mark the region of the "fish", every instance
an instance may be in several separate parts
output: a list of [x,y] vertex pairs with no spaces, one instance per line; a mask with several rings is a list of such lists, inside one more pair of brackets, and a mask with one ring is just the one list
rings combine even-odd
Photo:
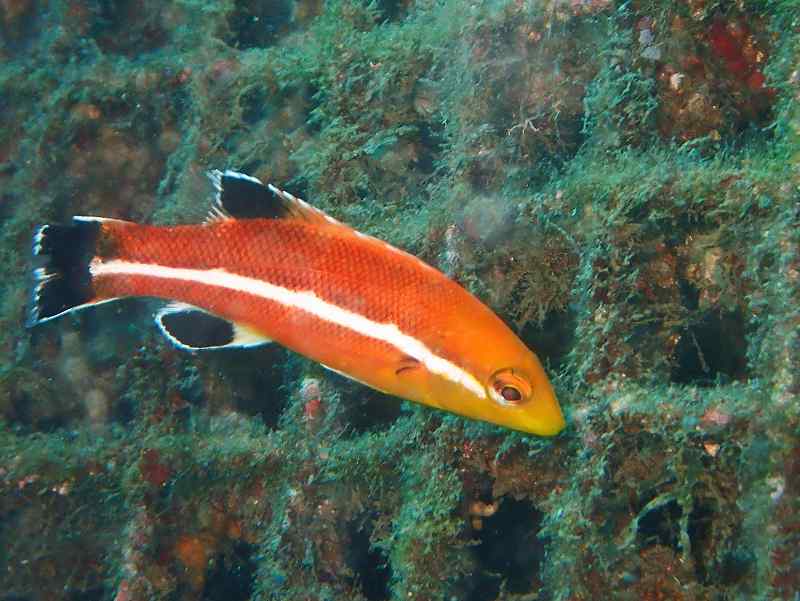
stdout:
[[491,309],[453,280],[415,256],[349,226],[287,192],[244,173],[228,169],[208,172],[215,191],[207,219],[202,223],[161,226],[93,216],[75,216],[69,224],[41,225],[33,233],[34,280],[28,325],[35,326],[78,310],[129,297],[153,297],[167,301],[154,315],[157,326],[172,345],[191,352],[259,346],[273,341],[338,373],[374,389],[433,408],[540,436],[556,436],[566,425],[552,385],[537,357]]

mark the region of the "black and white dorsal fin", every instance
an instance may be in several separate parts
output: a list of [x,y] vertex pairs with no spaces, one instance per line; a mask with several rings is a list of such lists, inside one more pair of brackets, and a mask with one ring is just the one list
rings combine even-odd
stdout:
[[156,323],[165,337],[177,347],[188,351],[213,350],[229,348],[246,348],[267,344],[272,341],[250,328],[241,324],[235,323],[191,305],[180,303],[172,303],[159,311],[155,316]]
[[304,201],[271,185],[265,185],[257,178],[231,170],[222,171],[214,170],[207,173],[217,191],[207,221],[212,222],[233,219],[296,219],[314,223],[327,224],[343,227],[348,227],[320,210],[313,207]]

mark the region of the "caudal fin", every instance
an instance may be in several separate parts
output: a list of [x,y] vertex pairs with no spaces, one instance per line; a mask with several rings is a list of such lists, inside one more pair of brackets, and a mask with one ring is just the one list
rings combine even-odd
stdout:
[[42,225],[35,231],[33,238],[33,253],[36,266],[33,272],[34,282],[28,325],[29,327],[83,307],[95,304],[103,301],[95,298],[90,270],[90,262],[96,256],[101,234],[101,223],[95,220],[76,218],[71,225]]

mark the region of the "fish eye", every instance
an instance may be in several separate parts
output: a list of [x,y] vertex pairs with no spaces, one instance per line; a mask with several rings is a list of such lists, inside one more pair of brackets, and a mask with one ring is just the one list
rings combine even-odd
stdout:
[[513,402],[517,402],[522,399],[522,395],[520,391],[516,388],[509,385],[504,385],[500,391],[500,393],[506,401]]
[[491,398],[500,404],[506,406],[513,406],[522,404],[531,398],[532,389],[530,383],[525,379],[519,375],[514,373],[512,369],[506,369],[495,373],[491,378],[487,388]]

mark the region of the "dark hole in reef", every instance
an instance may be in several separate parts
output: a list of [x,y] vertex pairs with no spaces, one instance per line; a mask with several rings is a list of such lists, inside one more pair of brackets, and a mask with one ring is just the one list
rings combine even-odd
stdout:
[[[0,380],[0,397],[5,396],[7,400],[0,408],[0,420],[7,420],[10,426],[23,433],[40,432],[53,432],[67,428],[83,418],[84,408],[77,396],[59,388],[63,384],[49,359],[43,359],[36,371],[12,369]],[[57,326],[53,324],[34,328],[31,332],[31,340],[34,347],[44,347],[57,348],[59,344],[55,330]],[[68,436],[68,430],[63,434]]]
[[208,366],[213,377],[223,378],[229,387],[232,403],[237,411],[252,416],[259,416],[269,428],[276,428],[281,414],[285,406],[286,395],[281,391],[283,380],[282,366],[285,361],[285,350],[275,344],[262,347],[247,349],[233,349],[218,351],[209,351]]
[[424,174],[429,175],[433,173],[436,167],[436,163],[440,156],[442,140],[440,134],[434,130],[426,123],[421,124],[419,133],[421,145],[421,151],[416,162],[416,168]]
[[677,501],[672,500],[648,511],[638,522],[637,538],[641,547],[645,548],[655,545],[667,546],[676,551],[680,551],[680,519],[683,511]]
[[362,384],[353,381],[338,374],[331,372],[325,374],[331,381],[335,381],[337,389],[342,391],[342,403],[344,411],[343,422],[354,435],[370,431],[380,431],[388,429],[400,415],[402,402],[399,398],[376,391]]
[[274,184],[281,188],[285,189],[298,198],[300,198],[321,209],[319,202],[315,202],[314,198],[310,196],[309,185],[308,180],[300,175],[297,175],[289,181],[285,182],[285,185]]
[[158,138],[162,131],[162,121],[166,116],[163,112],[154,108],[145,101],[141,103],[142,109],[139,110],[133,109],[131,115],[130,132],[139,140],[143,142]]
[[225,40],[228,45],[239,49],[264,48],[274,45],[280,36],[289,29],[293,21],[293,3],[287,0],[236,0],[234,9],[228,17],[228,26],[231,34]]
[[413,4],[413,0],[378,0],[373,4],[378,11],[382,20],[393,21],[404,18],[408,14],[410,6]]
[[[80,333],[81,352],[85,355],[94,375],[99,379],[104,373],[108,374],[131,359],[132,350],[148,345],[148,336],[152,321],[153,306],[138,299],[122,299],[122,300],[87,308],[61,319],[76,321],[76,331]],[[138,408],[136,395],[124,394],[124,389],[114,396],[109,408],[111,420],[120,423],[129,423],[136,415]]]
[[708,311],[699,322],[685,329],[673,353],[673,362],[671,381],[678,384],[689,384],[699,386],[712,386],[719,382],[724,384],[732,380],[742,380],[746,377],[747,359],[746,329],[743,317],[739,311],[729,312]]
[[90,37],[94,38],[98,46],[103,52],[127,55],[134,55],[153,50],[166,43],[166,33],[159,22],[162,16],[159,4],[130,0],[100,0],[93,5],[95,17],[89,31]]
[[319,98],[320,88],[309,82],[299,89],[298,97],[293,102],[300,102],[304,108],[305,133],[311,137],[322,132],[324,119],[311,119],[310,107],[318,106],[319,102]]
[[[16,547],[20,539],[17,534],[24,526],[20,527],[21,515],[23,512],[19,509],[12,509],[5,507],[0,513],[0,540],[7,544],[6,557],[20,557],[20,553]],[[0,601],[22,599],[26,599],[27,597],[12,595],[5,595],[0,594]],[[9,566],[9,571],[11,570],[10,563]]]
[[482,520],[482,529],[474,532],[479,542],[473,551],[480,571],[469,584],[470,590],[466,597],[466,601],[485,601],[496,598],[504,581],[507,593],[516,594],[527,594],[541,588],[540,568],[545,550],[545,542],[537,536],[542,524],[543,515],[529,502],[504,498],[496,514]]
[[709,575],[706,563],[707,559],[706,554],[711,544],[712,524],[715,512],[712,500],[696,501],[688,519],[688,532],[696,576],[701,584],[707,584]]
[[239,98],[239,103],[242,113],[242,120],[247,124],[252,125],[258,122],[269,114],[269,104],[267,98],[267,94],[264,88],[260,86],[255,86],[246,90]]
[[755,562],[755,556],[747,550],[737,548],[724,553],[717,572],[717,578],[721,584],[728,585],[733,585],[743,581],[751,576]]
[[48,433],[52,433],[67,427],[67,425],[77,418],[69,419],[63,416],[43,418],[35,421],[35,431]]
[[568,311],[550,311],[542,323],[529,322],[523,327],[520,337],[527,347],[535,352],[547,369],[556,371],[563,365],[572,346],[575,326],[575,312]]
[[493,491],[495,480],[484,472],[467,471],[463,473],[464,497],[473,501],[478,501],[487,504],[491,504],[495,501]]
[[[236,170],[255,178],[254,174],[265,164],[263,162],[257,159],[242,164],[240,169]],[[242,210],[247,207],[242,206]],[[250,210],[256,210],[254,208]]]
[[[738,543],[740,531],[726,532],[724,539],[714,538],[713,520],[720,514],[715,498],[696,498],[693,508],[689,516],[687,532],[690,540],[695,573],[699,582],[704,585],[714,585],[731,586],[747,578],[751,571],[755,558]],[[720,550],[719,545],[729,546],[729,550]],[[731,518],[725,518],[729,523]]]
[[256,568],[256,564],[253,557],[255,547],[245,543],[239,542],[227,553],[218,554],[207,571],[205,585],[201,599],[205,601],[246,601],[251,598]]
[[690,311],[697,311],[699,304],[700,292],[698,288],[684,278],[678,278],[678,289],[680,293],[682,304]]
[[18,427],[24,432],[39,432],[52,433],[68,427],[72,423],[80,419],[80,414],[72,404],[68,406],[59,406],[52,408],[48,414],[38,414],[35,409],[38,403],[42,403],[39,395],[33,396],[24,391],[16,391],[12,394],[10,411],[5,413],[2,417]]
[[348,525],[350,541],[347,551],[347,562],[354,574],[353,580],[359,585],[362,595],[370,601],[380,601],[389,599],[391,595],[389,586],[392,572],[387,556],[379,549],[371,547],[370,540],[373,530],[373,517],[363,520],[354,520]]
[[136,416],[136,408],[134,405],[133,399],[129,397],[121,397],[112,409],[111,417],[113,421],[123,424],[129,424]]
[[551,171],[561,169],[574,157],[588,136],[583,131],[583,114],[578,114],[572,117],[561,117],[553,128],[551,132],[547,133],[547,126],[542,126],[545,128],[540,139],[535,136],[527,136],[519,141],[518,148],[520,162],[537,165],[535,169],[530,169],[528,174],[533,182],[541,178],[543,168]]
[[[98,97],[95,103],[101,111],[104,119],[113,120],[131,118],[131,120],[139,119],[143,119],[155,124],[154,128],[145,135],[152,135],[160,131],[160,122],[156,115],[157,111],[144,108],[146,98],[135,99],[127,95],[118,97],[112,96]],[[97,124],[90,124],[96,133],[99,128]],[[132,129],[131,127],[125,127],[126,131]],[[76,102],[81,102],[80,98]],[[142,108],[137,108],[138,104]]]
[[[41,31],[40,24],[44,19],[37,18],[40,12],[35,2],[19,3],[12,3],[18,6],[11,7],[9,2],[4,2],[5,12],[0,8],[0,47],[15,53],[25,51],[35,41],[33,37]],[[9,13],[20,8],[21,4],[23,12],[12,18]]]
[[[131,357],[131,351],[144,345],[152,320],[152,311],[149,305],[137,299],[122,299],[122,300],[87,308],[71,314],[78,324],[76,328],[81,337],[81,348],[91,366],[98,369],[109,369],[117,366]],[[69,315],[62,319],[70,320]]]
[[99,586],[83,590],[72,590],[64,597],[69,601],[100,601],[109,598],[108,591],[104,588]]

